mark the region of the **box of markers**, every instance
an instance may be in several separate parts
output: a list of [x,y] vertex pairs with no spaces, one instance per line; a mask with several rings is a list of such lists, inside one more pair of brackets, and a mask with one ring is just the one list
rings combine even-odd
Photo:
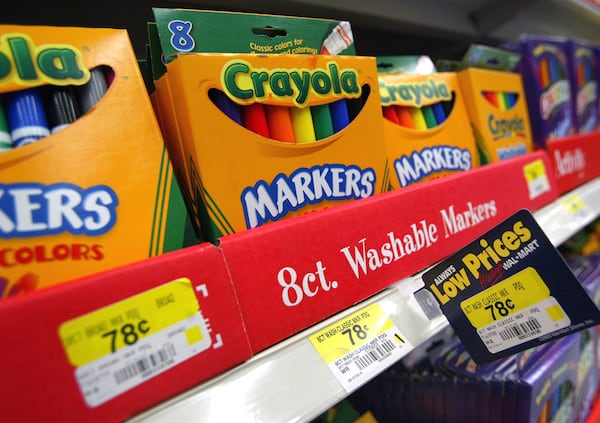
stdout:
[[600,72],[600,67],[592,44],[583,40],[568,39],[566,43],[566,49],[570,73],[570,86],[573,105],[572,110],[575,127],[577,133],[589,133],[600,128],[599,119],[599,110],[600,106],[598,94],[598,76]]
[[171,164],[126,30],[60,27],[1,25],[0,30],[0,93],[2,109],[0,128],[4,140],[0,160],[0,297],[44,287],[163,253],[197,241],[189,226],[182,195],[172,176]]
[[[455,73],[434,73],[428,74],[379,72],[379,91],[382,107],[385,144],[391,168],[390,183],[395,188],[406,187],[418,182],[472,169],[480,165],[474,138],[471,131],[462,91]],[[386,60],[378,57],[378,61]]]
[[[472,46],[466,56],[477,56],[479,61],[484,57],[483,62],[466,63],[461,66],[470,66],[458,72],[458,79],[465,98],[466,107],[469,115],[472,129],[480,154],[481,164],[500,161],[531,152],[533,148],[533,143],[526,98],[521,75],[503,68],[500,64],[506,61],[508,55],[512,53],[483,46]],[[487,61],[492,61],[495,66],[487,65]],[[518,62],[518,55],[513,62]]]
[[[155,75],[156,96],[166,141],[185,181],[194,222],[200,222],[205,239],[215,240],[224,235],[249,229],[271,222],[349,201],[368,197],[387,190],[385,181],[387,161],[383,141],[379,101],[375,90],[377,74],[374,58],[356,57],[349,23],[328,20],[173,9],[155,9],[156,27],[163,57],[167,58],[166,75]],[[229,28],[237,27],[235,38],[230,36]]]
[[538,36],[527,34],[523,34],[517,42],[508,44],[504,46],[521,54],[522,58],[518,68],[522,76],[526,94],[534,145],[544,149],[549,140],[565,137],[576,132],[576,128],[573,116],[573,104],[570,83],[570,73],[565,46],[565,39],[560,37]]

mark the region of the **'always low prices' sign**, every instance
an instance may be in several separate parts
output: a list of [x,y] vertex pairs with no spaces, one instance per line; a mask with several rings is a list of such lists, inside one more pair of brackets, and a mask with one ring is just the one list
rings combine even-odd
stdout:
[[550,242],[529,211],[521,210],[484,235],[425,273],[423,279],[429,297],[436,300],[458,335],[476,362],[483,363],[498,359],[600,323],[600,312],[573,274],[560,254]]

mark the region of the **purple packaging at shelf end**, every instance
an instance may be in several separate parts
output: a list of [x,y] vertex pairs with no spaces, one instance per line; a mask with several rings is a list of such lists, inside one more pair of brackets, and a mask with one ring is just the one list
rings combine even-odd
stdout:
[[505,48],[511,48],[521,53],[522,57],[519,67],[525,88],[534,142],[538,147],[545,148],[546,142],[552,139],[561,138],[575,133],[575,125],[573,117],[573,105],[570,84],[570,74],[566,52],[566,39],[557,37],[538,36],[527,34],[523,34],[516,43],[507,44]]
[[579,40],[571,39],[566,42],[566,52],[569,64],[570,78],[570,83],[573,105],[572,110],[576,131],[579,133],[589,133],[599,128],[598,80],[599,76],[598,58],[594,49],[594,45],[584,40]]

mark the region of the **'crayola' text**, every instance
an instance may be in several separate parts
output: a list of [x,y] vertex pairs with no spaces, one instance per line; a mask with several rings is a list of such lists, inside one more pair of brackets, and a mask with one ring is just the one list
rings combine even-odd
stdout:
[[295,105],[302,107],[309,103],[311,95],[321,98],[339,97],[354,98],[361,96],[361,89],[358,79],[357,71],[353,69],[340,69],[336,62],[329,62],[326,69],[285,69],[281,68],[273,69],[254,69],[251,63],[241,60],[232,60],[223,67],[221,74],[221,82],[227,93],[234,100],[241,103],[246,103],[271,97],[286,101],[292,100]]
[[0,39],[0,83],[4,84],[10,81],[29,86],[38,85],[43,81],[55,85],[82,85],[90,79],[89,71],[84,67],[80,51],[69,45],[52,44],[36,46],[29,37],[23,34],[5,34]]
[[395,104],[401,103],[419,106],[426,100],[434,100],[438,101],[445,100],[451,100],[451,94],[446,83],[437,81],[431,78],[429,80],[421,82],[411,82],[395,84],[390,84],[383,81],[379,81],[380,95],[382,105]]

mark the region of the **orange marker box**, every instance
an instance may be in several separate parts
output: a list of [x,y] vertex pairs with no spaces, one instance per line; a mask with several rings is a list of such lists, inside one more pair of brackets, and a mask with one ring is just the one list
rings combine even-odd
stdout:
[[[381,104],[376,94],[377,74],[374,58],[366,57],[316,55],[275,55],[195,53],[181,55],[167,65],[167,73],[156,82],[157,101],[170,103],[160,105],[160,110],[172,108],[173,113],[160,114],[177,122],[163,122],[163,127],[177,128],[167,140],[168,145],[178,144],[189,185],[187,191],[195,194],[192,207],[207,239],[216,240],[220,236],[253,228],[271,222],[349,201],[371,196],[385,191],[386,159],[381,121]],[[212,101],[208,94],[210,90],[218,90],[242,110],[256,104],[289,108],[292,125],[302,124],[304,117],[308,118],[307,127],[294,127],[294,142],[267,137],[238,121]],[[322,139],[316,139],[310,107],[341,101],[360,103],[360,110],[345,127]]]
[[[415,183],[474,168],[480,164],[470,127],[462,93],[455,73],[436,73],[423,75],[404,73],[379,73],[379,93],[384,112],[380,114],[383,121],[386,149],[392,170],[390,180],[393,188],[405,187]],[[386,108],[395,108],[397,119],[389,119]]]
[[[4,100],[32,87],[43,93],[65,85],[76,93],[89,86],[91,69],[105,69],[106,88],[95,92],[101,94],[90,109],[62,129],[29,143],[0,152],[0,297],[13,295],[95,273],[183,247],[190,233],[185,230],[187,214],[141,74],[126,31],[109,29],[1,25],[0,30],[0,58],[4,65],[0,77],[0,98]],[[52,112],[45,101],[43,112],[50,117]],[[13,127],[10,134],[19,138],[20,131]]]
[[474,68],[470,68],[457,73],[464,94],[473,132],[481,154],[481,163],[495,162],[531,152],[533,148],[532,136],[526,100],[521,75],[509,72]]

